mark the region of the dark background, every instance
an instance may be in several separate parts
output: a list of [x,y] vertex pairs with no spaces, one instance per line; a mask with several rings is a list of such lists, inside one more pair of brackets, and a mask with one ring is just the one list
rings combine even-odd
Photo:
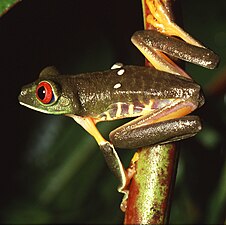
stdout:
[[[122,196],[116,191],[117,181],[108,170],[96,143],[85,131],[70,119],[63,116],[55,116],[42,114],[19,105],[17,98],[22,86],[35,80],[42,69],[49,65],[54,65],[64,73],[77,73],[108,69],[116,62],[122,62],[126,64],[143,64],[143,58],[130,41],[131,35],[137,30],[143,29],[141,1],[122,0],[108,1],[57,0],[33,1],[23,0],[0,19],[0,73],[2,78],[1,87],[1,114],[2,122],[0,171],[1,182],[0,191],[1,195],[0,218],[1,223],[123,223],[123,213],[118,209]],[[221,56],[221,63],[219,68],[213,71],[189,65],[186,70],[203,86],[207,101],[205,106],[197,112],[202,118],[204,125],[203,131],[194,138],[183,142],[181,146],[181,152],[171,216],[171,223],[223,223],[226,199],[226,181],[224,177],[226,171],[225,158],[225,128],[226,122],[225,111],[225,87],[213,89],[217,78],[222,85],[226,72],[226,4],[224,0],[218,0],[216,4],[209,0],[191,1],[182,1],[179,16],[183,15],[183,22],[185,30]],[[106,138],[110,130],[119,125],[119,121],[99,125]],[[132,153],[128,151],[119,150],[119,154],[127,166]]]

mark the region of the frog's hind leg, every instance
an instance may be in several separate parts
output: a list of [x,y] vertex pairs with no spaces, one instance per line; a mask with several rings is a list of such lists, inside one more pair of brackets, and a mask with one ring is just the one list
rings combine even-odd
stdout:
[[187,116],[180,118],[176,119],[172,119],[162,122],[152,124],[148,124],[143,126],[137,127],[129,131],[124,129],[122,132],[114,133],[114,131],[111,133],[110,138],[115,147],[129,149],[134,149],[142,147],[147,146],[158,144],[162,144],[182,140],[191,137],[197,134],[201,129],[201,124],[200,120],[198,116]]
[[[148,7],[150,12],[146,18],[144,18],[145,22],[150,30],[136,32],[131,39],[134,44],[142,53],[148,60],[152,66],[161,71],[184,76],[185,77],[191,77],[178,66],[169,58],[163,53],[167,53],[169,55],[174,56],[183,60],[191,62],[207,68],[212,69],[216,67],[219,61],[219,57],[214,53],[206,48],[192,37],[176,24],[174,23],[167,7],[167,1],[153,0],[146,0],[146,4]],[[178,39],[174,38],[178,36]]]
[[[161,53],[165,53],[169,55],[191,63],[210,69],[214,69],[218,64],[219,58],[214,52],[206,48],[196,46],[185,42],[181,40],[171,36],[165,35],[161,33],[154,30],[141,30],[143,31],[138,31],[134,33],[131,39],[134,44],[157,69],[161,70],[165,70],[165,72],[169,72],[177,74],[180,72],[178,68],[174,68],[178,66]],[[167,68],[164,69],[163,63],[167,64]],[[156,53],[156,56],[152,55]]]
[[109,136],[112,144],[116,147],[120,148],[131,149],[157,144],[159,144],[176,141],[187,138],[193,136],[198,133],[201,129],[201,124],[198,116],[185,116],[194,110],[195,106],[190,103],[180,101],[179,103],[177,102],[173,105],[162,108],[151,114],[140,117],[118,128],[111,132]]

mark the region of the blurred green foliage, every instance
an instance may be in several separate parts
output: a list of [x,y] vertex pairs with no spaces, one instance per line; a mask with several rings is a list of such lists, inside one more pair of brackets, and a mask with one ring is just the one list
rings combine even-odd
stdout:
[[[33,1],[24,0],[18,4],[0,19],[1,66],[0,72],[4,80],[2,87],[2,118],[7,119],[7,124],[3,126],[1,168],[1,196],[0,223],[20,223],[26,224],[61,223],[123,223],[123,213],[118,209],[122,196],[116,191],[117,181],[109,171],[95,141],[80,127],[70,119],[62,116],[51,116],[32,111],[19,105],[17,99],[21,86],[36,79],[38,74],[42,68],[48,65],[55,65],[65,73],[76,73],[108,69],[115,61],[120,61],[126,64],[143,64],[143,59],[140,53],[130,44],[130,37],[135,30],[143,29],[141,3],[137,1],[95,1],[90,2],[67,0],[62,2],[57,0]],[[217,95],[209,91],[209,87],[218,79],[226,75],[226,4],[224,0],[219,0],[215,5],[212,0],[191,1],[181,1],[181,11],[184,27],[188,32],[220,55],[221,63],[217,70],[211,71],[191,65],[187,65],[187,70],[197,82],[203,85],[206,96],[206,105],[196,113],[200,115],[203,121],[204,127],[203,131],[194,138],[185,141],[180,144],[181,152],[170,221],[174,224],[200,224],[223,223],[225,217],[226,195],[225,133],[226,117],[225,86],[223,93]],[[98,125],[103,135],[107,138],[109,132],[123,122],[115,121]],[[128,165],[133,152],[126,150],[118,150],[124,164]],[[4,6],[1,0],[0,7]]]
[[14,5],[17,1],[18,3],[18,0],[1,0],[0,5],[0,14],[1,16],[4,12],[5,14],[8,9],[9,11],[10,6],[11,8],[13,4]]

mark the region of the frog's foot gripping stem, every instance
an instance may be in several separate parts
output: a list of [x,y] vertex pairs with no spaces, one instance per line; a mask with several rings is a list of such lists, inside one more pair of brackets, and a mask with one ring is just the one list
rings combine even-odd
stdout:
[[113,145],[107,141],[103,142],[99,145],[99,146],[104,156],[106,162],[109,168],[113,173],[117,179],[118,179],[119,183],[117,190],[121,193],[124,194],[123,199],[121,203],[120,207],[122,211],[125,211],[127,203],[128,195],[129,194],[128,187],[129,183],[135,172],[134,162],[133,164],[131,163],[130,167],[126,170],[125,170],[119,157]]
[[218,56],[213,52],[206,48],[201,44],[193,38],[181,28],[172,21],[169,11],[162,1],[158,0],[146,0],[146,3],[151,13],[144,19],[148,25],[152,30],[139,31],[134,34],[131,39],[133,43],[142,53],[148,60],[152,66],[159,70],[166,72],[184,76],[187,77],[191,77],[178,66],[168,57],[164,53],[181,59],[207,68],[212,69],[216,67],[219,61]]
[[102,152],[106,161],[108,166],[113,173],[120,182],[119,186],[118,188],[119,192],[125,192],[123,190],[126,185],[127,182],[126,173],[119,157],[113,145],[109,142],[105,140],[104,142],[100,143],[99,144],[100,149]]

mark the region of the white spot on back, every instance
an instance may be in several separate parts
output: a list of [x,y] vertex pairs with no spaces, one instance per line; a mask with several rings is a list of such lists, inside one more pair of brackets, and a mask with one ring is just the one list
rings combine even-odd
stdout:
[[117,72],[117,76],[118,74],[120,76],[124,74],[125,70],[126,69],[121,69]]
[[122,86],[121,83],[116,83],[114,86],[115,89],[117,89],[121,87]]

